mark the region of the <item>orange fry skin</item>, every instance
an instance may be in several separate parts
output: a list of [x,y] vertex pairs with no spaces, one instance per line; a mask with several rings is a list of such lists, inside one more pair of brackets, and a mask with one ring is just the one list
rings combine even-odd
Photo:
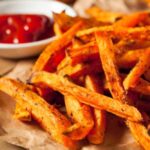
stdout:
[[130,130],[132,134],[139,143],[145,150],[149,150],[150,146],[150,138],[147,130],[146,127],[145,128],[142,124],[129,121],[127,121],[127,124],[130,129]]
[[130,72],[125,79],[124,78],[123,84],[126,90],[130,89],[128,88],[133,88],[137,86],[135,85],[137,85],[141,75],[144,74],[145,71],[149,68],[150,64],[150,51],[145,51],[145,53],[140,57],[139,61],[135,66]]
[[56,37],[57,36],[61,36],[63,34],[58,24],[56,23],[54,23],[54,28],[53,26]]
[[150,26],[144,27],[138,27],[130,28],[132,27],[126,28],[128,27],[117,27],[117,28],[114,26],[104,26],[102,27],[95,27],[88,29],[82,30],[77,32],[76,36],[80,37],[83,36],[92,34],[96,32],[103,32],[101,33],[105,32],[108,33],[111,37],[115,37],[123,39],[134,39],[145,40],[149,40],[150,38],[149,33],[150,35]]
[[146,51],[150,51],[150,48],[149,47],[147,48],[142,49],[130,50],[126,52],[121,56],[116,56],[117,62],[118,67],[121,68],[129,68],[134,67],[134,66],[138,61],[142,54],[143,55]]
[[114,52],[113,47],[114,49],[113,44],[111,38],[105,35],[103,35],[99,32],[96,32],[95,34],[97,42],[99,48],[99,52],[103,69],[106,77],[106,79],[108,83],[109,89],[111,93],[114,98],[119,100],[125,103],[126,101],[126,93],[122,85],[121,79],[119,75],[119,72],[117,68],[117,64],[115,56],[113,50]]
[[99,56],[97,55],[98,49],[97,44],[96,46],[95,40],[94,42],[90,42],[90,43],[84,45],[77,48],[72,49],[68,49],[67,52],[68,55],[71,59],[71,65],[75,65],[79,63],[86,62],[88,62],[99,59]]
[[122,104],[121,102],[117,101],[115,101],[111,98],[91,91],[85,88],[79,86],[70,82],[66,79],[58,75],[50,73],[42,72],[36,72],[32,77],[31,82],[39,85],[39,83],[43,83],[55,90],[59,91],[60,92],[65,95],[67,94],[67,95],[69,94],[73,96],[77,99],[82,103],[86,104],[90,106],[98,109],[105,110],[123,118],[138,122],[143,121],[143,116],[142,118],[141,114],[135,107],[127,105],[128,104]]
[[[93,129],[90,131],[87,137],[90,143],[94,144],[98,144],[103,143],[104,139],[105,132],[106,126],[106,115],[105,111],[96,109],[93,109],[94,125]],[[88,75],[87,77],[86,75],[85,82],[86,88],[87,88],[92,91],[99,93],[102,93],[103,91],[102,87],[99,86],[101,86],[98,78],[96,75]]]
[[13,117],[16,119],[26,122],[30,122],[32,119],[31,113],[30,110],[27,110],[28,106],[29,105],[25,105],[24,101],[21,99],[19,99],[19,102],[18,100],[15,107],[15,111]]
[[[47,46],[45,50],[42,53],[36,62],[33,68],[33,72],[35,71],[46,70],[48,71],[55,70],[55,69],[59,63],[64,57],[65,56],[64,53],[64,48],[69,44],[76,33],[81,27],[83,25],[82,22],[77,22],[76,24],[65,33],[56,40]],[[60,60],[55,64],[53,64],[53,62],[55,63],[52,58],[55,56],[52,56],[57,54],[58,52],[59,54],[63,53],[63,56],[60,55]],[[53,66],[52,70],[51,67],[51,66]]]
[[144,95],[150,95],[150,82],[147,81],[142,79],[143,78],[140,78],[138,84],[132,89],[135,91],[140,93]]
[[127,27],[134,27],[135,26],[139,23],[145,20],[148,16],[148,12],[137,12],[130,15],[126,16],[125,16],[121,19],[113,24],[115,25],[113,26]]
[[49,133],[54,140],[63,145],[71,149],[76,149],[76,142],[75,142],[68,137],[63,134],[63,133],[67,128],[71,126],[71,124],[69,120],[57,110],[54,106],[50,105],[43,99],[33,92],[29,90],[27,86],[24,84],[11,79],[3,78],[1,78],[0,81],[0,90],[4,92],[13,97],[16,101],[18,103],[22,102],[21,104],[24,106],[26,106],[26,110],[30,112],[33,118],[39,123],[41,127]]
[[[144,95],[150,95],[150,82],[147,81],[141,78],[140,77],[138,84],[135,86],[137,87],[131,88],[133,92],[134,91],[140,93]],[[109,89],[108,83],[106,80],[104,83],[104,89],[107,90]],[[123,79],[128,75],[123,74],[121,74],[121,76]]]
[[81,76],[89,74],[94,72],[96,72],[94,73],[99,72],[97,73],[102,72],[102,68],[100,63],[94,62],[92,62],[88,64],[80,63],[74,66],[70,65],[67,65],[63,68],[57,71],[57,75],[58,74],[62,76],[66,76],[66,75],[72,78],[73,79],[75,79]]
[[79,124],[81,126],[75,130],[70,131],[72,132],[66,132],[64,133],[72,139],[75,140],[80,140],[85,138],[93,127],[94,123],[93,118],[90,107],[84,104],[79,102],[77,99],[70,95],[65,95],[65,104],[67,112],[68,115],[75,124]]

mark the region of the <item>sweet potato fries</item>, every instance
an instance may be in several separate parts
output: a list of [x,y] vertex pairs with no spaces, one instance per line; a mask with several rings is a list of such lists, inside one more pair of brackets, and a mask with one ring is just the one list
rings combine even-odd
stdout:
[[[54,30],[58,38],[48,45],[36,61],[33,67],[31,75],[27,83],[22,83],[12,79],[4,78],[0,78],[0,90],[13,97],[16,102],[16,107],[14,117],[22,121],[31,121],[33,118],[44,130],[48,132],[55,141],[71,149],[77,149],[78,141],[87,138],[90,144],[102,144],[105,139],[105,132],[107,128],[107,113],[113,114],[113,117],[119,117],[129,129],[136,140],[145,150],[149,150],[150,146],[150,137],[148,133],[150,105],[149,99],[150,93],[150,60],[150,25],[148,20],[150,19],[148,12],[138,12],[130,14],[113,13],[104,11],[95,6],[87,10],[87,14],[91,17],[87,19],[78,16],[74,17],[67,16],[63,11],[61,14],[54,14],[54,22],[55,20]],[[65,108],[65,112],[60,112],[60,110],[47,100],[46,96],[58,103],[63,108]],[[53,93],[51,96],[48,91]],[[58,98],[62,101],[57,102]]]

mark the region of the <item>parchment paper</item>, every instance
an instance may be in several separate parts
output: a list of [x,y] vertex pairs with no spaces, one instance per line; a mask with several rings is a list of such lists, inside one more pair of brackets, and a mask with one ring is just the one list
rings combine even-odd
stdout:
[[[50,136],[33,122],[31,123],[23,123],[13,118],[13,113],[15,105],[15,102],[8,96],[1,92],[0,93],[0,140],[3,140],[9,143],[20,146],[27,149],[34,150],[61,150],[65,149],[63,146],[56,143],[52,140],[51,140]],[[137,150],[141,150],[140,146],[134,140],[126,126],[121,123],[117,120],[119,119],[115,117],[114,116],[109,114],[108,116],[107,123],[107,129],[104,144],[96,146],[87,144],[87,142],[83,142],[82,150],[133,150],[133,149]],[[78,0],[74,6],[74,8],[79,12],[77,13],[85,17],[84,11],[83,10],[89,7],[94,4],[98,5],[106,10],[120,11],[125,12],[133,11],[141,9],[146,9],[146,7],[143,3],[143,2],[136,0],[103,0]],[[27,60],[19,61],[15,68],[14,67],[13,71],[6,75],[9,77],[21,80],[24,82],[28,79],[28,75],[30,74],[31,68],[35,60],[29,60],[31,59]]]

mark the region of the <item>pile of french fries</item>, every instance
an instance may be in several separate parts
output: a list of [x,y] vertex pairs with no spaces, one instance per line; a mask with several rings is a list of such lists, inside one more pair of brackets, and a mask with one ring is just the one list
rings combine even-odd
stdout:
[[[106,121],[107,113],[111,113],[118,117],[122,118],[136,140],[145,150],[150,150],[150,144],[149,127],[150,97],[150,16],[149,12],[138,12],[130,14],[126,14],[107,12],[95,7],[91,7],[86,11],[90,18],[72,17],[67,16],[64,12],[60,14],[54,14],[54,30],[58,38],[50,44],[47,47],[38,58],[32,70],[32,74],[29,80],[26,84],[12,79],[4,78],[0,78],[0,90],[13,97],[16,101],[16,107],[14,117],[22,121],[27,121],[36,120],[39,125],[50,134],[53,139],[57,142],[72,150],[78,148],[78,141],[86,139],[92,144],[102,144],[104,140],[107,123]],[[64,104],[66,112],[62,113],[57,106],[53,104],[52,99],[56,102],[59,98]],[[60,99],[60,92],[63,96]]]

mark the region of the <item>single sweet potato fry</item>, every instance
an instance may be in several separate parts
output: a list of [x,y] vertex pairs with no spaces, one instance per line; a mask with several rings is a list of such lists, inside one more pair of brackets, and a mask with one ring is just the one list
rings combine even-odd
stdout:
[[57,110],[54,106],[50,105],[40,97],[36,94],[30,90],[28,88],[25,84],[18,82],[14,80],[5,78],[1,78],[0,81],[0,90],[4,92],[13,97],[16,101],[16,103],[18,103],[22,102],[22,105],[25,106],[27,111],[28,109],[34,119],[39,123],[41,127],[49,133],[53,139],[59,143],[60,143],[71,149],[75,149],[76,145],[75,142],[68,137],[63,134],[63,133],[67,128],[71,126],[71,124],[69,120]]
[[145,53],[142,53],[144,54],[140,57],[139,61],[135,66],[130,72],[124,80],[123,83],[126,90],[130,89],[128,88],[132,88],[136,87],[137,83],[138,84],[139,79],[142,74],[144,74],[145,71],[149,68],[150,64],[150,51],[145,51]]
[[[33,68],[33,72],[36,71],[44,70],[48,71],[55,70],[60,61],[64,58],[65,54],[64,56],[64,48],[69,44],[76,33],[81,27],[82,26],[82,22],[77,22],[73,27],[56,40],[47,46],[47,47],[42,53],[36,62]],[[55,60],[53,60],[53,56],[55,58],[56,55],[57,57],[57,59]],[[59,58],[58,59],[58,54],[60,54]]]
[[[105,111],[96,109],[93,108],[94,125],[93,129],[90,131],[87,137],[90,143],[94,144],[98,144],[103,143],[104,139],[106,124],[106,116]],[[93,75],[90,75],[86,76],[85,80],[85,84],[86,88],[87,88],[92,91],[95,92],[99,93],[103,93],[103,90],[101,86],[102,86],[98,77],[99,76]]]
[[31,81],[34,83],[39,85],[39,83],[45,83],[45,84],[53,89],[58,91],[65,95],[68,94],[73,96],[77,99],[82,103],[89,105],[92,107],[103,110],[105,110],[123,118],[130,119],[128,120],[139,122],[143,120],[141,114],[135,107],[124,104],[118,101],[115,101],[111,98],[91,91],[85,88],[79,86],[70,82],[66,79],[58,75],[50,73],[47,73],[43,71],[44,72],[38,72],[33,75]]
[[146,126],[145,128],[142,124],[129,121],[126,122],[128,126],[129,127],[132,134],[139,143],[145,150],[149,150],[150,146],[150,137],[146,128]]
[[54,31],[56,36],[61,36],[63,34],[58,24],[56,23],[54,23],[54,27],[53,25]]
[[139,23],[145,20],[148,16],[149,15],[148,12],[135,12],[137,13],[133,13],[129,15],[125,16],[124,17],[113,24],[114,26],[118,26],[121,27],[119,26],[124,27],[133,27],[137,25]]
[[75,124],[80,124],[80,127],[75,130],[65,132],[65,134],[71,138],[71,139],[76,140],[80,140],[85,138],[93,127],[94,123],[92,113],[91,115],[91,110],[89,106],[86,105],[81,103],[72,96],[68,95],[65,95],[65,102],[66,110],[68,115]]
[[149,33],[150,35],[150,29],[149,25],[148,27],[135,27],[133,28],[129,27],[131,28],[123,27],[107,26],[103,26],[101,27],[95,27],[88,29],[81,30],[77,32],[76,36],[80,37],[83,36],[87,35],[92,34],[98,31],[101,32],[105,32],[112,37],[118,37],[116,38],[127,39],[128,37],[128,41],[130,39],[148,40],[150,39]]
[[115,57],[113,44],[111,38],[105,35],[103,35],[99,32],[97,32],[95,33],[96,37],[96,40],[99,48],[99,52],[103,69],[106,77],[106,79],[108,83],[109,89],[112,95],[112,97],[118,100],[123,102],[124,104],[127,100],[126,99],[126,93],[122,85],[121,79],[119,73],[117,66],[116,57]]
[[105,32],[109,32],[113,33],[114,29],[114,27],[110,25],[111,26],[107,26],[95,27],[91,28],[78,31],[76,35],[78,37],[84,36],[87,35],[94,33],[98,31]]

